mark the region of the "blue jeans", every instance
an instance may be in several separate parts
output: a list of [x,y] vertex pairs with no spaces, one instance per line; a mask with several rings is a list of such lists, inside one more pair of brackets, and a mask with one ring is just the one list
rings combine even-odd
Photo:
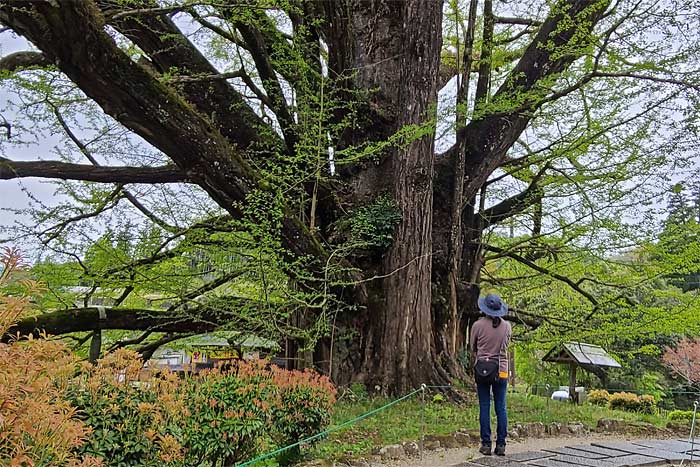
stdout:
[[477,391],[480,410],[479,414],[480,428],[480,433],[482,444],[491,444],[490,408],[491,396],[491,391],[493,394],[494,403],[497,421],[497,430],[496,445],[506,445],[505,441],[507,432],[507,417],[506,406],[507,378],[500,378],[497,382],[490,384],[477,384]]

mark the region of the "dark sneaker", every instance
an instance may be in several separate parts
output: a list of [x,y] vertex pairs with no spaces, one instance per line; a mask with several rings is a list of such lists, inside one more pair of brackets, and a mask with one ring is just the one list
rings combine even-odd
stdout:
[[489,456],[492,454],[491,451],[491,445],[489,444],[482,444],[479,450],[479,454],[480,453],[483,455]]
[[498,456],[505,456],[505,445],[496,445],[496,447],[494,451],[494,454]]

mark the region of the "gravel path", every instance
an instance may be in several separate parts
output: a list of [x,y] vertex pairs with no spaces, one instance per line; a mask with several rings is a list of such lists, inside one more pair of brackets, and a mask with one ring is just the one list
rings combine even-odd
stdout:
[[[450,467],[481,456],[478,452],[478,446],[425,452],[422,459],[406,459],[388,464],[370,461],[368,465],[372,467]],[[563,436],[547,438],[526,438],[519,441],[509,441],[506,453],[513,453],[529,451],[538,451],[544,449],[560,447],[575,444],[588,444],[601,441],[626,440],[636,438],[619,435],[592,433],[584,436],[572,437]]]

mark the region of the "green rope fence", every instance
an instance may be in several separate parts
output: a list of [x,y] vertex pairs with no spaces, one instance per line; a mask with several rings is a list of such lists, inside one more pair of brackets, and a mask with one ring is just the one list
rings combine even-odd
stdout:
[[273,457],[288,450],[302,445],[323,437],[327,435],[373,415],[401,402],[419,393],[425,394],[426,389],[448,388],[451,386],[430,386],[423,384],[421,387],[405,395],[382,406],[360,415],[354,418],[316,434],[289,445],[259,456],[243,463],[237,465],[234,467],[245,467],[253,464]]

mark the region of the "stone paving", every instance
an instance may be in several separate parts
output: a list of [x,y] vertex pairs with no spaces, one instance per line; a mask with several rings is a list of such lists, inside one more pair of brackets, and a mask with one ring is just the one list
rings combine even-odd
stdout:
[[618,467],[631,467],[674,464],[700,464],[700,441],[695,445],[689,445],[687,440],[651,440],[642,439],[625,442],[621,441],[610,441],[596,442],[589,444],[579,444],[556,448],[507,454],[503,457],[493,456],[487,456],[475,459],[469,462],[459,464],[453,467]]

